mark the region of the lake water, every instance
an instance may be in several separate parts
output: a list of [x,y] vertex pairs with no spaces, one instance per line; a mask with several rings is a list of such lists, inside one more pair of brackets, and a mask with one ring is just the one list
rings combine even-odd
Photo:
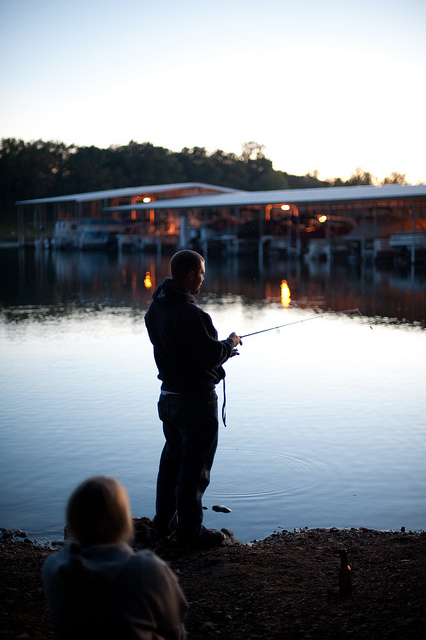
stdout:
[[[210,486],[204,497],[206,526],[230,528],[242,542],[263,538],[276,530],[304,527],[356,527],[425,530],[426,422],[425,370],[426,366],[426,273],[345,266],[307,265],[272,259],[260,269],[256,258],[221,260],[207,259],[206,279],[197,301],[212,317],[222,339],[234,330],[241,335],[284,324],[289,326],[244,338],[239,356],[226,363],[227,428],[222,425]],[[0,335],[0,527],[25,530],[33,540],[47,541],[62,538],[65,502],[75,485],[88,476],[101,473],[119,478],[130,494],[133,515],[153,517],[157,467],[163,441],[156,405],[160,385],[143,319],[153,291],[143,284],[148,270],[154,287],[168,274],[169,257],[138,255],[110,255],[102,253],[51,253],[6,249],[0,251],[1,283]],[[285,309],[279,289],[283,278],[288,282],[292,303]],[[211,511],[214,504],[224,504],[232,510],[230,515]],[[343,312],[358,308],[361,314]]]

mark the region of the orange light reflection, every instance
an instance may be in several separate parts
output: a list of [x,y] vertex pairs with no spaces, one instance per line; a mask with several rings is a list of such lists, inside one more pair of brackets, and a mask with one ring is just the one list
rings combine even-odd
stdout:
[[288,308],[290,304],[291,300],[291,293],[288,284],[286,280],[282,280],[281,285],[281,301],[284,308]]
[[144,284],[147,289],[151,288],[152,286],[151,276],[149,271],[147,271],[145,275]]

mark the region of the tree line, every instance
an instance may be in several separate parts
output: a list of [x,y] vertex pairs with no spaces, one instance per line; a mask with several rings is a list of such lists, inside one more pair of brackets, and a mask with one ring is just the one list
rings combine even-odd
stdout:
[[[3,217],[15,213],[15,201],[126,187],[187,182],[201,182],[250,191],[261,190],[308,188],[335,186],[346,186],[375,184],[375,177],[359,168],[346,182],[339,178],[325,181],[320,180],[316,171],[300,176],[274,170],[272,161],[264,156],[264,146],[252,141],[243,144],[241,156],[218,149],[211,153],[203,147],[184,148],[178,153],[148,142],[140,143],[131,140],[126,146],[111,146],[107,148],[69,146],[61,142],[40,140],[27,142],[10,137],[0,141],[0,212]],[[405,176],[395,172],[382,183],[405,183]]]

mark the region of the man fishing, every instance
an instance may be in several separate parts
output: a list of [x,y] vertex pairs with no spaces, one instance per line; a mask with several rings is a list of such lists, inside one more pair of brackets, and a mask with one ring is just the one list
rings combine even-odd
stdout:
[[173,256],[170,264],[171,278],[166,278],[153,294],[153,300],[145,317],[145,322],[154,350],[154,357],[159,371],[158,378],[162,381],[158,410],[166,441],[161,456],[157,483],[155,529],[159,538],[176,534],[178,544],[205,547],[220,545],[225,538],[223,532],[203,527],[202,497],[210,481],[210,475],[218,440],[218,409],[215,385],[226,376],[222,364],[237,352],[235,348],[242,343],[241,338],[233,331],[227,339],[219,341],[217,332],[209,315],[196,306],[194,296],[199,293],[205,275],[205,262],[202,256],[195,251],[183,250]]

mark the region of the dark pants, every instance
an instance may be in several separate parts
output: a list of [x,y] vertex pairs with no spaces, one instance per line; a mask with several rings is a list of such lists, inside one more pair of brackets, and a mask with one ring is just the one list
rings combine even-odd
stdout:
[[160,535],[169,534],[175,530],[179,541],[190,541],[196,538],[202,530],[203,513],[202,508],[202,497],[210,481],[210,472],[213,462],[218,440],[218,413],[216,392],[212,391],[199,394],[175,394],[161,395],[158,404],[159,417],[163,424],[163,429],[166,440],[161,456],[157,484],[156,514],[154,526]]

